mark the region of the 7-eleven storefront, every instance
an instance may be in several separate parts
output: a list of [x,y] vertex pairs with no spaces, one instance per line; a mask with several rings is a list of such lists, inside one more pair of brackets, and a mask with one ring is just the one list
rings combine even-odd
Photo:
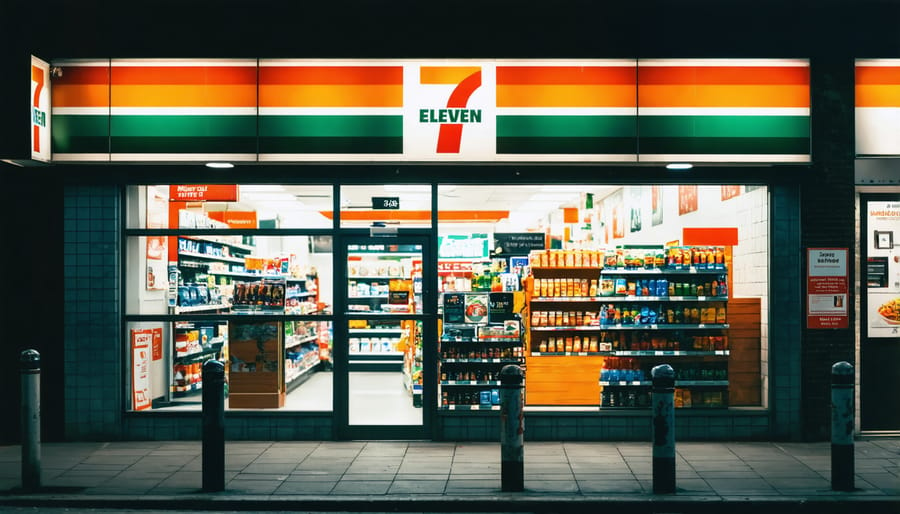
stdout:
[[[752,439],[795,436],[800,409],[788,386],[801,372],[775,374],[800,358],[799,324],[781,315],[798,298],[771,294],[770,276],[799,284],[799,267],[774,265],[775,254],[799,254],[799,233],[772,228],[797,218],[797,184],[810,164],[809,67],[807,60],[358,60],[123,60],[53,61],[51,163],[74,174],[90,169],[91,182],[73,179],[66,191],[66,359],[77,364],[66,370],[66,424],[68,437],[198,438],[202,362],[222,359],[228,372],[228,437],[236,439],[386,438],[496,439],[498,430],[498,371],[509,363],[525,368],[526,437],[537,439],[649,439],[649,371],[666,362],[676,368],[679,437],[686,439]],[[76,371],[98,357],[107,363],[99,378]],[[666,168],[668,164],[696,165],[685,172]]]

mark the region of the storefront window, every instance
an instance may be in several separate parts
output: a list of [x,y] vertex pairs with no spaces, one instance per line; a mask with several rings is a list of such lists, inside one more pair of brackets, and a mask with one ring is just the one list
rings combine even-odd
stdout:
[[[331,229],[332,221],[309,206],[331,209],[331,186],[165,186],[129,186],[127,206],[129,225],[125,245],[126,353],[131,372],[127,379],[130,410],[200,409],[203,363],[214,358],[226,364],[228,409],[269,408],[308,411],[332,410],[332,236],[330,230],[314,229],[321,225]],[[170,195],[189,193],[201,196],[187,203]]]
[[508,361],[526,365],[525,408],[602,409],[649,406],[650,369],[664,362],[676,368],[676,407],[693,408],[762,405],[765,373],[768,257],[768,203],[766,187],[746,185],[586,186],[439,186],[439,211],[470,212],[468,217],[440,222],[438,262],[441,322],[439,408],[453,410],[496,409],[497,372]]
[[427,184],[416,185],[404,184],[389,184],[385,185],[342,186],[340,190],[341,208],[341,228],[368,228],[374,225],[409,228],[431,226],[431,186]]

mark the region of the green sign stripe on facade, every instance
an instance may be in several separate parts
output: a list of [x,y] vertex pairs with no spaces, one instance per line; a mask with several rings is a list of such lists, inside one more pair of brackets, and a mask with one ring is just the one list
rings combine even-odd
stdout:
[[402,137],[260,137],[259,142],[259,154],[361,154],[365,153],[380,154],[403,154],[403,141]]
[[796,138],[774,137],[765,138],[757,137],[744,138],[734,137],[722,137],[662,138],[641,137],[640,142],[640,155],[655,154],[673,154],[766,155],[784,154],[795,155],[804,155],[810,153],[810,142],[808,138]]
[[809,138],[809,116],[773,116],[769,115],[755,116],[689,116],[638,116],[639,131],[642,137],[720,137],[731,138],[735,137],[778,138]]
[[323,115],[269,116],[259,116],[259,129],[261,137],[366,137],[370,136],[389,137],[402,137],[403,119],[401,115]]
[[567,137],[497,137],[497,154],[637,154],[637,139],[631,138]]
[[172,153],[257,153],[257,140],[256,136],[248,137],[183,137],[179,136],[169,137],[127,137],[113,136],[110,143],[111,153],[155,153],[159,154]]
[[221,137],[225,138],[234,137],[255,137],[257,132],[257,117],[253,115],[242,116],[238,115],[112,115],[110,121],[111,135],[122,137]]
[[637,128],[635,116],[619,116],[605,115],[589,116],[567,115],[498,115],[496,119],[497,123],[497,137],[622,137],[635,136]]
[[109,153],[109,117],[105,115],[54,115],[52,127],[52,152],[57,153]]

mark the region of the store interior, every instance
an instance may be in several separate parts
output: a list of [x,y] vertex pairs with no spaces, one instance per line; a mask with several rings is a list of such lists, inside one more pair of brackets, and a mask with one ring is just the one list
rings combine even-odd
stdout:
[[[203,362],[215,358],[227,363],[229,409],[333,411],[334,347],[347,348],[350,425],[417,425],[422,423],[423,345],[437,345],[439,410],[497,410],[498,369],[508,362],[526,365],[526,408],[580,410],[648,407],[649,369],[665,359],[679,364],[679,408],[713,408],[764,405],[766,383],[769,208],[767,187],[750,185],[441,185],[437,189],[438,269],[426,274],[438,278],[439,341],[423,341],[422,320],[402,318],[404,313],[422,313],[423,246],[390,244],[390,237],[378,237],[345,249],[346,262],[336,262],[332,238],[319,229],[333,229],[333,187],[325,186],[263,185],[217,186],[132,186],[128,188],[128,228],[126,304],[131,375],[128,381],[132,410],[199,410]],[[432,219],[431,185],[340,186],[341,228],[428,228]],[[346,341],[335,341],[332,314],[336,323],[346,323]],[[254,235],[240,229],[281,229],[286,235]],[[335,284],[335,266],[343,266],[347,284]],[[332,313],[337,294],[350,312]],[[155,316],[174,316],[174,323],[143,319]],[[188,235],[153,234],[173,229],[187,230]]]

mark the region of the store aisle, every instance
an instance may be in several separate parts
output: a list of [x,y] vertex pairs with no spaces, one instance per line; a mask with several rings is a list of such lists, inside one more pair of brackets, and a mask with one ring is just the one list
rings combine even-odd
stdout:
[[330,371],[317,371],[310,376],[309,379],[287,395],[285,402],[284,410],[309,411],[333,411],[333,373]]
[[403,385],[403,377],[402,373],[380,372],[350,372],[349,377],[349,425],[418,425],[422,423],[422,409],[413,407],[412,398]]

